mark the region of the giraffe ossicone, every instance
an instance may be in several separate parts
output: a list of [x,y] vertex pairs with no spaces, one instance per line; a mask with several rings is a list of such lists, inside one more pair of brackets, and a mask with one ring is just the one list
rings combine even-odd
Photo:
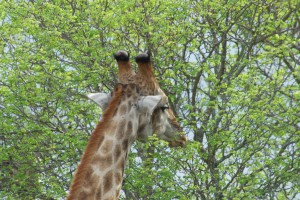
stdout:
[[158,95],[154,96],[140,96],[138,86],[134,84],[118,84],[110,100],[101,120],[92,133],[74,177],[67,200],[94,200],[98,199],[105,200],[114,200],[118,199],[123,180],[124,168],[131,145],[136,140],[138,131],[142,127],[149,126],[153,112],[160,103],[162,97]]
[[131,65],[129,58],[130,58],[130,54],[125,51],[121,50],[120,50],[114,54],[114,58],[116,59],[118,66],[118,75],[119,83],[124,84],[135,83],[135,72],[132,70]]

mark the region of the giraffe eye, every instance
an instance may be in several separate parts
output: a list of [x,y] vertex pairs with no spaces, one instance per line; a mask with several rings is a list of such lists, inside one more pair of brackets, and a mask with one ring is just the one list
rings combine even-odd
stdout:
[[138,107],[138,104],[136,103],[132,103],[131,106],[135,108],[136,107]]
[[162,111],[166,111],[165,110],[170,108],[168,103],[166,104],[165,105],[161,107]]

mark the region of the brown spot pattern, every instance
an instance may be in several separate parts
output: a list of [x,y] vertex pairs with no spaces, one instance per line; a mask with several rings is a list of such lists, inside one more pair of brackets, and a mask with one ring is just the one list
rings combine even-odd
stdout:
[[120,184],[122,181],[123,180],[122,173],[116,172],[114,175],[114,179],[116,184]]
[[114,157],[116,163],[117,161],[121,155],[122,152],[121,145],[116,145],[115,149],[114,150]]
[[129,134],[130,136],[133,130],[133,126],[131,121],[129,121],[127,127],[126,133],[127,137]]
[[127,106],[123,104],[123,106],[122,104],[118,110],[118,114],[121,115],[125,115],[127,111]]
[[96,193],[96,197],[99,199],[103,198],[102,197],[102,187],[98,187]]
[[120,140],[124,137],[125,128],[126,122],[127,121],[123,120],[119,123],[119,127],[117,131],[117,139]]
[[112,181],[113,173],[114,172],[110,171],[104,176],[103,180],[104,192],[105,193],[107,193],[112,187],[113,183]]
[[81,191],[78,196],[78,199],[87,199],[88,198],[88,194],[84,193],[86,192]]
[[125,166],[125,158],[122,158],[119,162],[117,166],[119,170],[120,168],[122,171],[122,177],[123,175],[123,174]]
[[129,141],[130,140],[126,139],[122,142],[122,147],[123,151],[127,152],[128,147],[129,143]]

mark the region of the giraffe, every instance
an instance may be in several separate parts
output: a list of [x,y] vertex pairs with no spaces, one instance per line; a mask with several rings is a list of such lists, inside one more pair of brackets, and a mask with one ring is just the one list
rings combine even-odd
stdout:
[[[138,140],[142,141],[146,141],[148,137],[155,133],[157,136],[159,138],[167,141],[171,147],[186,146],[187,139],[175,117],[172,110],[168,105],[168,98],[165,94],[161,89],[154,75],[151,61],[149,55],[144,53],[140,54],[136,57],[136,61],[138,65],[138,70],[136,75],[131,68],[131,64],[129,60],[130,55],[125,51],[120,50],[114,54],[114,58],[116,59],[119,71],[118,74],[119,82],[124,84],[127,83],[136,83],[139,87],[142,95],[161,95],[162,97],[161,105],[154,111],[151,122],[152,126],[151,131],[148,126],[146,131],[145,127],[141,127],[138,133]],[[109,102],[110,98],[99,94],[103,93],[92,93],[87,96],[94,101],[104,110]]]
[[113,200],[118,199],[122,183],[125,164],[130,148],[137,136],[138,129],[142,126],[149,126],[153,111],[159,104],[161,100],[161,96],[140,96],[137,85],[133,84],[118,84],[115,89],[101,121],[100,121],[91,135],[81,160],[74,177],[67,200],[93,200],[97,199],[106,200]]

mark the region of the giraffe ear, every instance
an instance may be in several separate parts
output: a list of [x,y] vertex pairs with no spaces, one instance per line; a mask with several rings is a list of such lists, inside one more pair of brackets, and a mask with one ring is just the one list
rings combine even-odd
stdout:
[[110,94],[102,93],[91,93],[87,95],[88,98],[92,100],[101,107],[102,110],[105,110],[107,107],[111,99],[111,95]]
[[152,114],[154,110],[160,103],[162,99],[163,98],[159,95],[155,96],[145,96],[141,97],[139,101],[138,102],[138,107],[143,110],[147,110],[145,111],[149,113]]

